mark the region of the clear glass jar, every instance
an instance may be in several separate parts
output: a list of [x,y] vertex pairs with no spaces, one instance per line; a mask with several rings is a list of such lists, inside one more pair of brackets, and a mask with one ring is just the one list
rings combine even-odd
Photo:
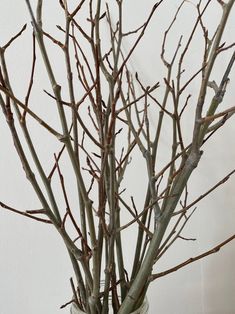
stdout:
[[[132,314],[148,314],[149,304],[147,298],[145,298],[143,303],[138,309],[131,313]],[[87,314],[81,310],[77,307],[75,303],[72,303],[72,305],[70,309],[70,314]],[[112,313],[111,311],[110,314]]]

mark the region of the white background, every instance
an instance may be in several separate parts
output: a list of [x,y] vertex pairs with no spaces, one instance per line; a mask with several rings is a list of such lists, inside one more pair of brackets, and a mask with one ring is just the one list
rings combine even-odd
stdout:
[[[46,314],[69,313],[68,308],[60,311],[59,306],[69,300],[71,295],[69,280],[72,274],[72,269],[63,243],[53,228],[10,213],[0,208],[0,314]],[[235,314],[235,250],[233,241],[217,253],[153,283],[148,294],[150,305],[150,314]],[[160,262],[157,270],[163,270],[200,253],[214,246],[234,233],[235,207],[235,179],[232,179],[201,203],[184,233],[185,236],[198,238],[193,242],[178,242]],[[28,42],[31,30],[28,13],[24,1],[7,0],[0,3],[0,44],[2,45],[27,22],[29,30],[9,50],[7,57],[12,82],[16,94],[23,97],[29,75],[31,52]],[[13,146],[6,123],[1,113],[0,120],[0,200],[19,209],[32,208],[39,206],[32,189],[26,179]],[[197,196],[217,182],[235,167],[235,157],[234,120],[230,121],[206,147],[201,163],[193,177],[193,182],[191,186],[192,196]],[[163,31],[172,18],[177,7],[181,1],[165,1],[152,23],[145,38],[131,60],[132,67],[138,71],[146,85],[161,80],[165,73],[159,57]],[[124,24],[126,28],[138,26],[144,21],[154,2],[125,0]],[[43,95],[42,89],[49,86],[39,65],[37,72],[38,77],[32,103],[37,103],[39,112],[56,125],[56,119],[51,106],[47,104],[48,99]],[[175,32],[170,38],[168,47],[169,51],[174,48],[181,33],[187,32],[195,17],[195,7],[189,2],[185,6]],[[38,142],[38,148],[47,170],[51,164],[45,152],[53,152],[57,147],[49,138],[41,137],[40,129],[35,127],[32,134]],[[55,25],[62,21],[63,16],[54,10],[59,7],[57,1],[45,1],[48,30],[55,30]],[[221,9],[217,1],[213,0],[205,21],[212,32],[221,14]],[[194,41],[187,65],[194,70],[203,40]],[[220,58],[212,79],[220,78],[231,54],[231,50]],[[230,75],[231,81],[230,88],[225,99],[225,106],[234,106],[235,71]],[[230,43],[234,41],[234,30],[235,8],[234,7],[224,37]],[[64,65],[57,62],[57,56],[53,53],[53,64],[59,79]],[[126,239],[126,252],[131,251],[135,237],[131,234],[131,238]],[[196,83],[191,88],[191,92],[198,92]],[[133,172],[132,184],[137,182]],[[163,144],[162,161],[164,163],[164,142]],[[127,39],[125,43],[127,50],[129,43]],[[154,114],[150,120],[154,124]],[[168,129],[166,125],[165,130],[167,135]],[[141,192],[141,179],[139,188]]]

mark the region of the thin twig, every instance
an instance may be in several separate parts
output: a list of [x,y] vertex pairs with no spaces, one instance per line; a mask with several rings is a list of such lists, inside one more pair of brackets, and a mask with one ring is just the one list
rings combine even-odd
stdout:
[[[33,84],[34,75],[35,71],[36,59],[36,53],[35,40],[35,36],[33,33],[33,55],[32,66],[30,78],[29,84],[27,92],[25,99],[25,106],[28,107],[29,99],[32,90]],[[26,114],[27,112],[25,108],[24,111],[22,115],[22,122],[26,121],[25,120]]]
[[[0,206],[5,209],[6,209],[15,213],[37,221],[49,224],[51,224],[53,223],[49,220],[37,217],[30,214],[28,213],[31,212],[31,213],[33,212],[28,210],[24,212],[16,209],[2,202],[0,202]],[[40,210],[40,212],[38,210],[36,211],[40,213],[42,213],[42,210]],[[45,214],[45,210],[43,213]]]
[[219,252],[221,248],[230,242],[235,239],[235,234],[211,249],[201,254],[191,258],[165,271],[155,274],[154,274],[149,277],[149,281],[152,281],[163,276],[167,275],[180,269],[192,263],[212,254]]
[[27,24],[25,24],[19,32],[14,36],[3,46],[1,48],[3,51],[7,49],[13,42],[14,41],[19,37],[20,37],[25,30],[26,30]]

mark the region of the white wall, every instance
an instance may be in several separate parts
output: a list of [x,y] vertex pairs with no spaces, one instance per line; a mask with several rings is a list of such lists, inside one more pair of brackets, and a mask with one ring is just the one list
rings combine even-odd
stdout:
[[[0,314],[45,314],[68,313],[68,309],[60,310],[59,306],[67,301],[71,295],[69,278],[73,272],[63,243],[53,228],[10,213],[0,208]],[[159,280],[153,283],[149,292],[150,314],[235,314],[235,277],[234,273],[235,253],[233,241],[218,253]],[[198,208],[183,235],[198,238],[193,242],[179,241],[160,262],[157,270],[163,270],[200,253],[214,246],[234,233],[235,203],[234,189],[235,179],[231,180],[198,205]],[[31,68],[27,62],[31,57],[31,51],[27,40],[30,36],[30,26],[28,14],[24,1],[7,0],[0,4],[0,45],[4,44],[27,21],[29,30],[9,49],[8,58],[12,82],[17,95],[23,98]],[[38,207],[39,203],[26,179],[13,146],[5,121],[1,113],[0,118],[0,200],[18,208],[27,209]],[[193,177],[191,197],[199,195],[218,181],[234,168],[235,161],[234,138],[234,124],[231,120],[215,137],[207,146],[200,165]],[[131,63],[134,70],[138,70],[147,85],[162,79],[166,73],[159,59],[160,47],[163,31],[168,24],[181,1],[175,0],[165,2],[152,22],[144,40],[133,56]],[[39,60],[37,67],[38,78],[35,83],[35,91],[31,101],[35,103],[36,109],[47,121],[52,120],[55,126],[58,120],[53,113],[53,107],[41,90],[49,86],[40,68],[42,60]],[[126,1],[125,27],[139,26],[147,15],[154,1]],[[182,12],[182,17],[169,41],[169,51],[174,48],[179,35],[186,32],[195,17],[195,9],[189,1]],[[48,170],[53,162],[46,157],[56,151],[57,146],[50,137],[41,136],[39,128],[35,126],[32,131],[34,137],[38,142],[39,152]],[[55,30],[54,26],[63,16],[54,11],[55,1],[44,1],[48,11],[48,29]],[[206,17],[206,24],[214,27],[221,13],[220,5],[214,0]],[[188,64],[192,72],[197,64],[198,55],[202,48],[200,39],[193,44]],[[234,106],[234,96],[235,70],[231,75],[231,85],[225,100],[225,106]],[[234,31],[235,7],[226,30],[226,41],[231,44],[234,40]],[[220,78],[231,54],[227,52],[220,60],[213,78]],[[56,65],[57,56],[52,52],[56,73],[61,80],[62,64]],[[191,91],[196,93],[198,87],[196,82]],[[126,252],[131,246],[132,241],[128,240]],[[130,43],[127,39],[124,44],[127,50]],[[190,120],[184,128],[190,128]],[[150,122],[154,123],[155,116],[153,115]],[[166,125],[165,131],[168,136],[168,130]],[[165,161],[162,153],[161,162]],[[166,147],[163,141],[162,148]]]

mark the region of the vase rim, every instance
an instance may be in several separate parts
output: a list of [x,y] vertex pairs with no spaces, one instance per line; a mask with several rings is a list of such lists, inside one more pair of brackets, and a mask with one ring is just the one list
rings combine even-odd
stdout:
[[[136,310],[130,313],[131,314],[146,314],[148,313],[149,305],[147,297],[145,297],[143,302],[141,306]],[[85,314],[87,313],[79,309],[77,305],[73,302],[70,309],[70,313],[73,314]],[[111,314],[113,312],[109,313]]]

